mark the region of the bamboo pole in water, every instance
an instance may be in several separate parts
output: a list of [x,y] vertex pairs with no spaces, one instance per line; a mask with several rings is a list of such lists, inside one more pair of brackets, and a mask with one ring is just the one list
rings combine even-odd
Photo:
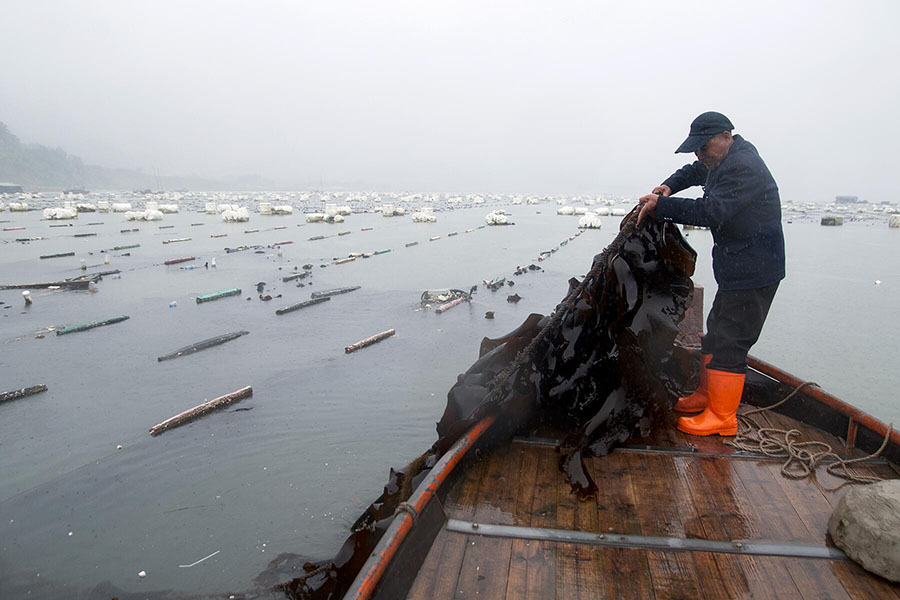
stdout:
[[198,342],[182,348],[174,352],[157,358],[158,362],[172,359],[197,352],[208,348],[223,344],[227,342],[238,338],[250,332],[243,330],[221,335]]
[[247,386],[236,391],[203,403],[176,415],[150,428],[149,432],[151,436],[155,436],[163,432],[173,428],[190,422],[207,413],[243,399],[252,396],[252,386]]
[[278,309],[275,312],[276,315],[281,315],[326,301],[330,301],[331,297],[319,297],[321,298],[316,298],[302,302],[293,305]]
[[439,314],[444,312],[456,306],[466,300],[466,298],[457,298],[440,306],[435,309],[435,312]]
[[12,391],[0,394],[0,403],[24,397],[43,392],[47,390],[47,386],[43,384],[39,384],[39,385]]
[[348,354],[392,336],[396,333],[394,329],[389,329],[389,330],[382,332],[345,347],[345,352]]
[[312,298],[318,298],[330,296],[338,295],[351,292],[360,289],[360,286],[354,286],[350,287],[339,288],[318,292],[313,292],[311,295]]
[[78,332],[90,329],[120,322],[129,319],[129,316],[121,316],[95,322],[66,328],[56,331],[57,336],[75,332]]
[[166,265],[179,264],[177,263],[187,262],[195,260],[194,255],[189,257],[184,257],[166,260],[164,263]]
[[196,303],[202,303],[242,294],[240,288],[231,288],[231,289],[220,291],[196,297]]

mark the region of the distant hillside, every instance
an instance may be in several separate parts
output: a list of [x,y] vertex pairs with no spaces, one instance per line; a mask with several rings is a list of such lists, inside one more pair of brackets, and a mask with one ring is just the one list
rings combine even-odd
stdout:
[[17,183],[28,189],[40,188],[61,189],[77,187],[92,190],[128,190],[137,189],[170,190],[181,189],[204,190],[225,190],[234,189],[249,190],[278,189],[275,184],[258,176],[250,175],[234,178],[229,181],[216,181],[193,177],[157,176],[127,169],[112,169],[94,165],[87,165],[77,156],[69,154],[59,147],[54,149],[35,144],[23,144],[8,128],[4,123],[0,122],[0,181]]

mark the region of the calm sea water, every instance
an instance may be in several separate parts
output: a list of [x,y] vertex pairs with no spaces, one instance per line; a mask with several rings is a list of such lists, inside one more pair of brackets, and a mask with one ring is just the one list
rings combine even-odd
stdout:
[[[496,337],[516,327],[530,312],[549,312],[566,293],[568,278],[586,273],[592,258],[613,239],[620,218],[603,217],[603,228],[575,236],[577,218],[557,216],[555,202],[537,205],[505,206],[516,226],[479,228],[492,204],[437,212],[436,224],[414,224],[406,217],[386,218],[377,213],[353,214],[342,225],[307,224],[300,213],[285,217],[251,216],[250,223],[226,224],[219,217],[186,210],[161,222],[126,223],[120,214],[82,214],[72,227],[53,227],[37,213],[0,213],[3,227],[26,226],[26,230],[0,233],[0,284],[48,281],[79,275],[81,258],[94,270],[121,269],[121,278],[106,277],[95,292],[33,290],[34,304],[25,310],[20,290],[0,291],[0,392],[44,382],[50,391],[0,406],[0,584],[14,590],[33,589],[43,597],[65,597],[107,581],[127,591],[233,592],[244,589],[282,551],[320,558],[334,554],[360,510],[379,494],[391,465],[400,466],[432,444],[449,387],[475,359],[482,336]],[[822,387],[884,421],[900,422],[895,390],[900,386],[900,268],[900,234],[880,219],[826,229],[812,218],[785,222],[788,270],[754,354]],[[253,386],[253,398],[151,439],[147,428],[185,409],[247,385]],[[440,314],[420,309],[423,290],[470,287],[498,275],[513,280],[516,286],[492,293],[480,285],[473,302]],[[687,238],[699,254],[696,283],[705,287],[707,310],[716,288],[711,273],[709,231],[690,231]],[[155,358],[196,341],[243,328],[251,333],[217,348],[162,363]],[[287,315],[275,316],[275,309],[308,299],[311,291],[358,284],[362,289]],[[47,328],[91,322],[120,315],[131,316],[124,323],[59,337]],[[349,356],[344,346],[391,327],[397,336]],[[314,265],[310,285],[301,288],[280,279],[308,263]],[[539,252],[558,248],[539,271],[513,277],[516,266],[536,263]],[[198,305],[195,296],[236,286],[242,295]],[[333,266],[332,259],[387,248],[392,252]],[[111,265],[103,266],[102,249],[137,243],[140,248],[110,252]],[[263,253],[223,251],[244,244],[262,245]],[[257,282],[267,282],[265,293],[281,297],[265,303],[258,298]],[[163,260],[193,255],[197,261],[165,267]],[[38,256],[75,250],[75,257],[40,260]],[[14,239],[37,236],[45,240],[19,244]],[[516,305],[505,300],[513,292],[523,297]],[[285,240],[281,256],[269,245]],[[164,239],[191,238],[188,242],[163,244]],[[217,551],[216,555],[194,567],[186,566]],[[202,267],[215,257],[216,268]]]

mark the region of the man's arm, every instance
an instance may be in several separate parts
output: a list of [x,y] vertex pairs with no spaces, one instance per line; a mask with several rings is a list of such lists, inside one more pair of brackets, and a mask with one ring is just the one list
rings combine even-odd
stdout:
[[735,218],[751,204],[755,198],[759,198],[764,192],[764,181],[748,166],[744,165],[724,173],[712,189],[708,189],[706,198],[696,199],[668,197],[660,201],[656,207],[656,213],[659,218],[670,220],[680,223],[709,227],[716,227]]
[[694,163],[685,165],[666,179],[660,187],[664,186],[669,188],[670,194],[662,194],[667,196],[671,194],[676,193],[694,186],[699,186],[705,184],[708,176],[708,170],[700,161],[695,161]]

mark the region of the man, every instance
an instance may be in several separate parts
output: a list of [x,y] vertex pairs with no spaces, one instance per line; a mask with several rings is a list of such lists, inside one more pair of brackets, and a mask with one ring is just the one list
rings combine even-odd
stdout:
[[[698,416],[678,418],[677,429],[693,435],[737,435],[736,413],[741,399],[749,349],[757,341],[779,283],[785,277],[785,259],[780,200],[776,183],[754,146],[738,135],[732,135],[733,125],[727,117],[717,112],[705,112],[692,121],[689,135],[675,153],[694,153],[698,160],[681,168],[640,200],[639,225],[648,218],[654,217],[679,223],[709,227],[713,237],[713,269],[718,288],[707,322],[707,333],[701,341],[702,362],[700,387],[690,396],[678,400],[674,410],[682,412],[700,412]],[[698,200],[671,196],[696,184],[704,187],[703,197]]]

